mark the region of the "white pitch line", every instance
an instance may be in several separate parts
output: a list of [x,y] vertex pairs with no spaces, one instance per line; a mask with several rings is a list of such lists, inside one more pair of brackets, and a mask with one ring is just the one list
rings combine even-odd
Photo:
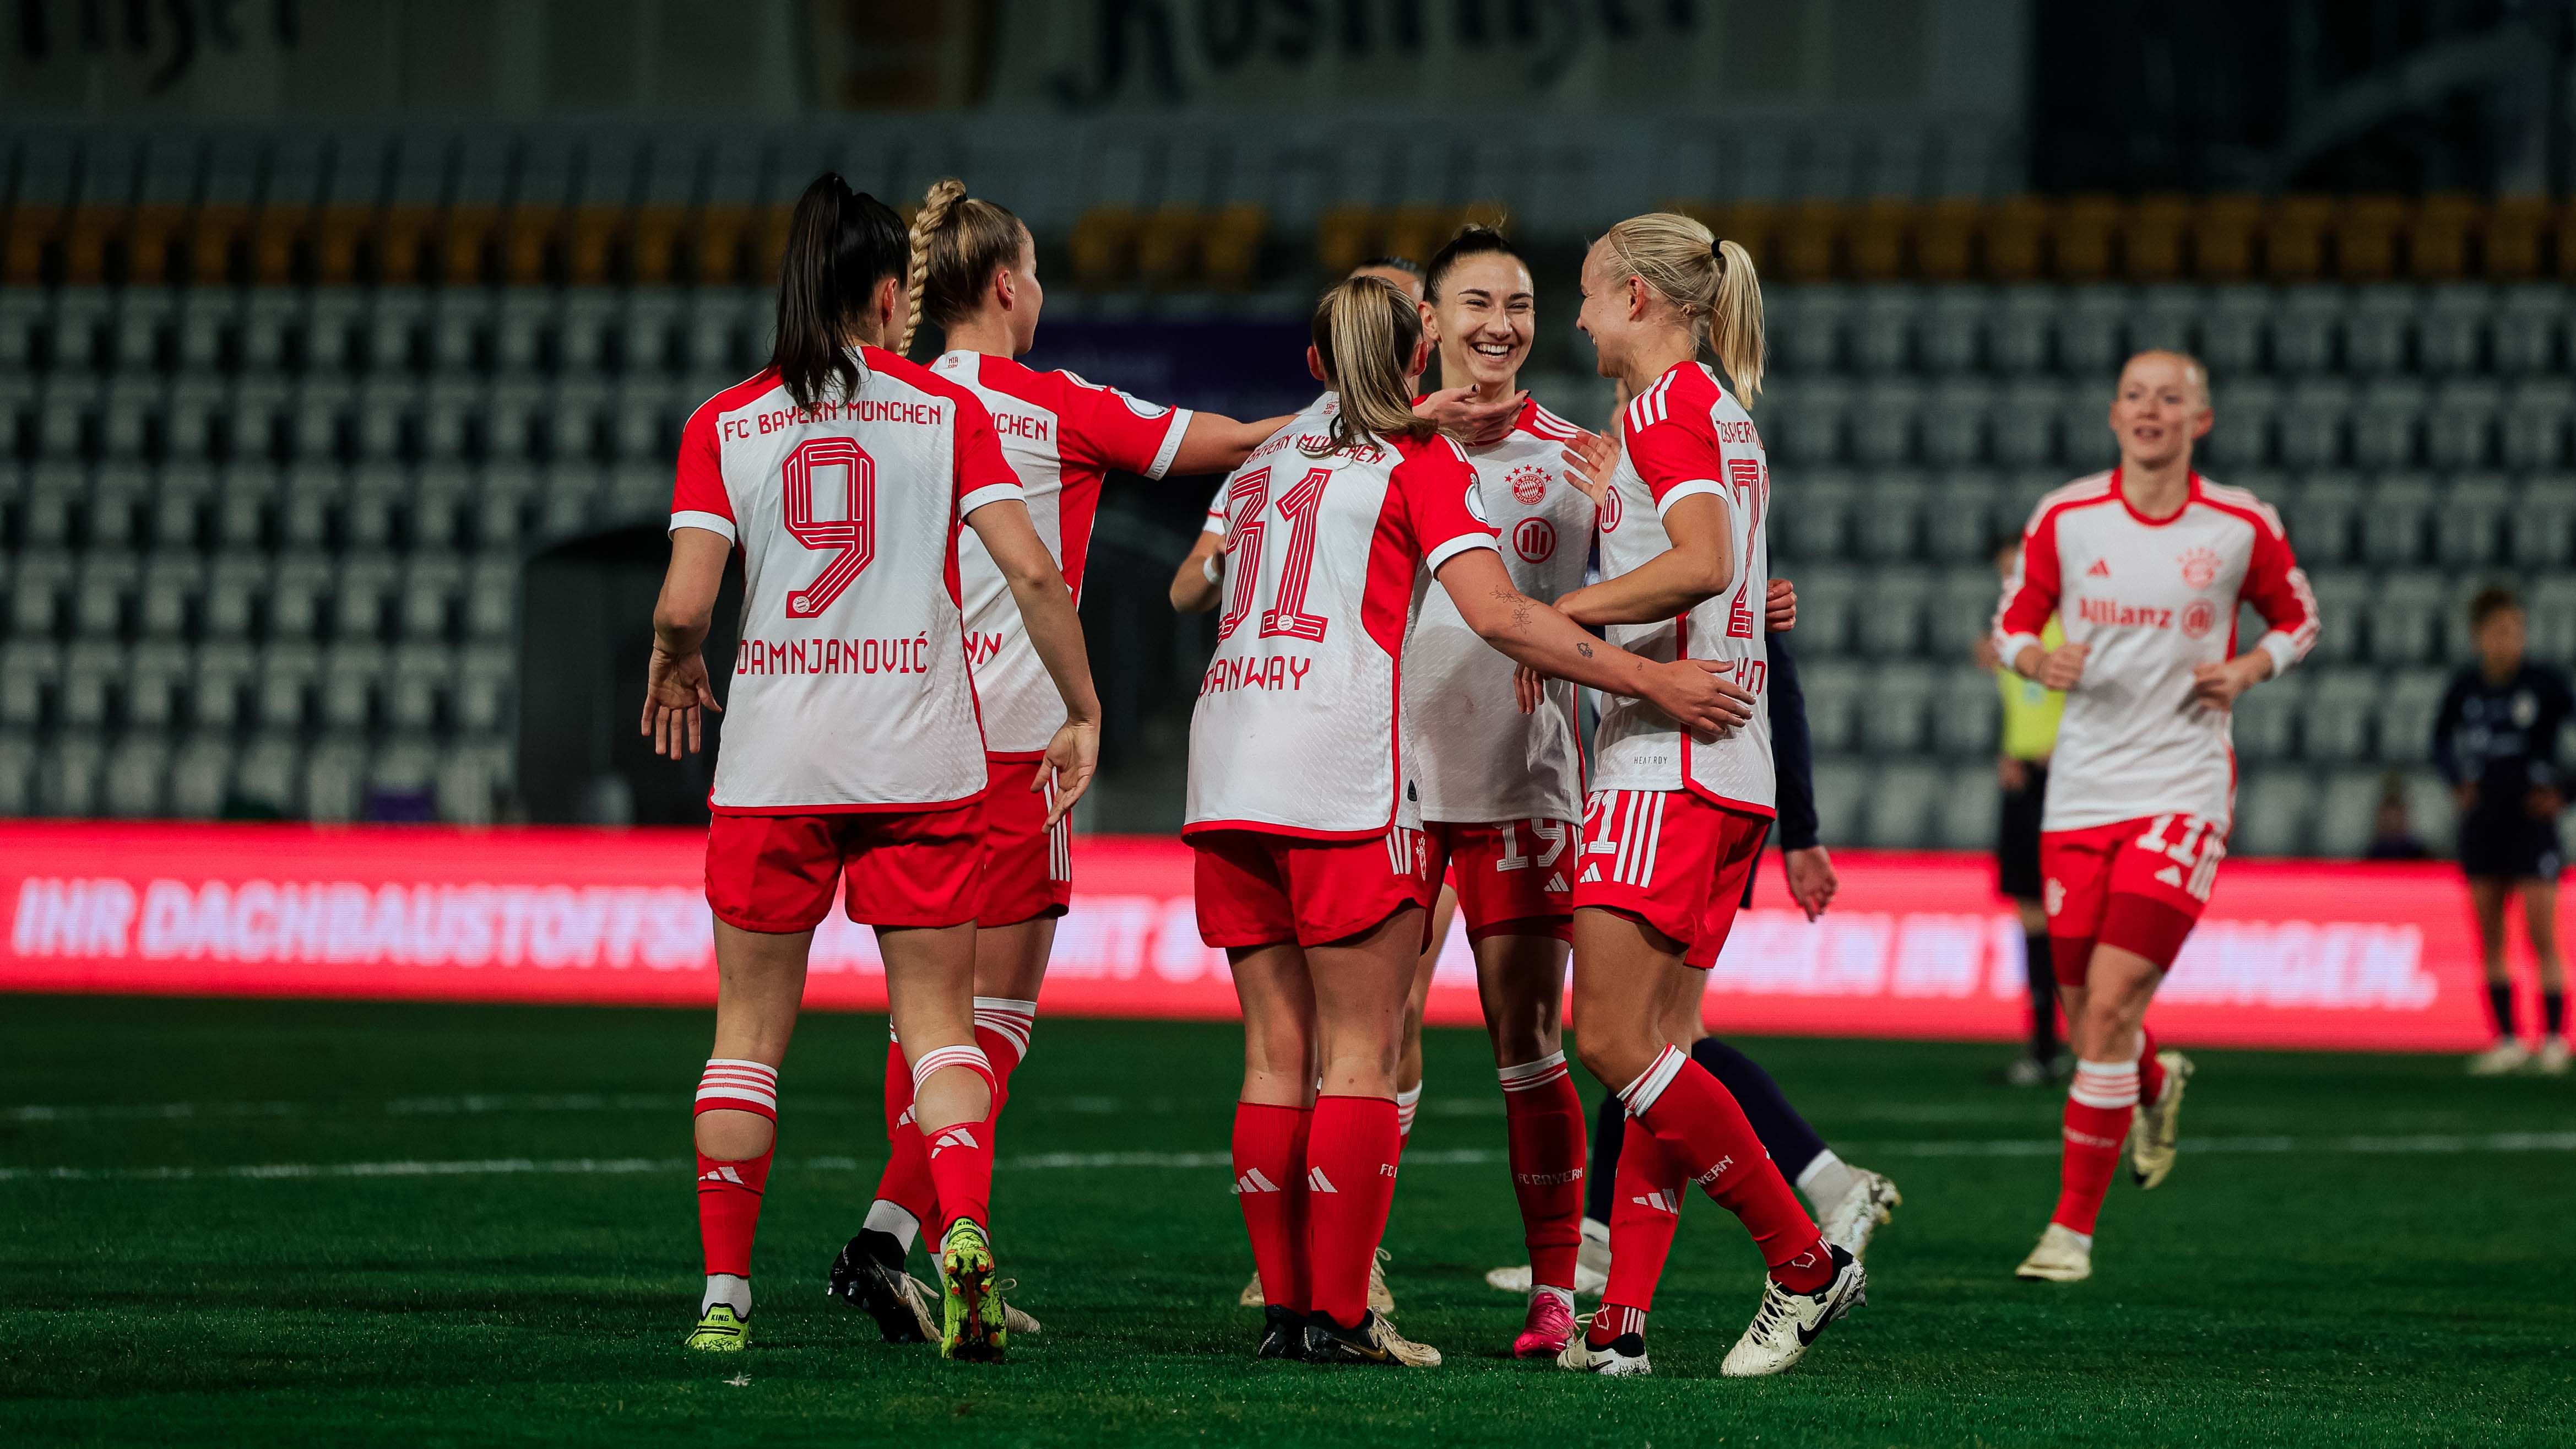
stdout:
[[[450,1161],[397,1161],[320,1164],[288,1163],[156,1168],[0,1167],[0,1182],[244,1180],[264,1181],[537,1175],[620,1175],[684,1170],[689,1164],[678,1158],[555,1159],[506,1158]],[[2576,1132],[2317,1137],[2222,1137],[2184,1140],[2183,1150],[2214,1154],[2293,1154],[2436,1155],[2576,1152]],[[1000,1160],[996,1167],[1006,1171],[1141,1169],[1199,1170],[1231,1166],[1228,1152],[1037,1153]],[[1977,1141],[1854,1144],[1855,1153],[1871,1158],[2050,1157],[2059,1146],[2042,1138]],[[1405,1163],[1419,1167],[1483,1166],[1504,1163],[1507,1154],[1480,1148],[1408,1152]],[[790,1160],[790,1168],[830,1172],[873,1171],[879,1162],[849,1155]]]

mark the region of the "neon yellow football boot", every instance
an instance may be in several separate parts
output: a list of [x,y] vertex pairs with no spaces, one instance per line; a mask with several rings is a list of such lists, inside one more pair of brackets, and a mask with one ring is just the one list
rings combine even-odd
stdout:
[[746,1348],[748,1341],[748,1322],[737,1315],[731,1304],[719,1303],[709,1308],[685,1341],[684,1346],[693,1350],[720,1352],[736,1352]]
[[943,1240],[940,1258],[944,1295],[941,1355],[945,1358],[999,1362],[1007,1348],[1008,1332],[1004,1306],[995,1281],[993,1257],[985,1231],[972,1220],[961,1218],[951,1227]]

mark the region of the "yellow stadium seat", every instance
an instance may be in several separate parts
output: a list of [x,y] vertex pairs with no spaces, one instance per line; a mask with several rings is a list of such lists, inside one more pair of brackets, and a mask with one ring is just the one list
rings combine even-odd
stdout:
[[2035,279],[2042,274],[2046,241],[2055,217],[2048,201],[2034,196],[2014,196],[2001,201],[1990,215],[1985,232],[1985,259],[1988,276],[2000,281],[2023,281]]
[[2409,275],[2426,280],[2445,280],[2467,275],[2469,268],[2468,240],[2486,209],[2481,199],[2469,193],[2445,192],[2425,196],[2409,210],[2403,226]]
[[782,204],[764,208],[756,214],[751,240],[751,281],[756,285],[775,286],[781,275],[792,214],[792,205]]
[[1386,218],[1374,208],[1347,204],[1330,208],[1318,221],[1315,233],[1316,256],[1321,268],[1336,277],[1345,274],[1381,249]]
[[1198,267],[1202,241],[1208,224],[1207,216],[1200,208],[1184,204],[1169,204],[1155,210],[1136,228],[1134,245],[1136,271],[1148,285],[1163,286],[1189,279]]
[[514,209],[506,219],[501,236],[502,268],[504,279],[512,284],[527,285],[551,281],[559,224],[563,220],[560,208],[539,204],[525,204]]
[[2381,194],[2365,194],[2346,199],[2335,225],[2337,273],[2344,279],[2355,281],[2381,281],[2394,277],[2398,270],[2397,243],[2411,210],[2403,197]]
[[2188,197],[2172,193],[2157,193],[2141,197],[2129,206],[2122,227],[2123,272],[2129,279],[2140,281],[2169,281],[2181,276],[2185,268],[2185,240],[2192,221],[2192,205]]
[[1783,268],[1783,234],[1786,218],[1783,208],[1772,201],[1740,200],[1712,211],[1710,216],[1702,218],[1718,239],[1734,242],[1752,256],[1759,274],[1768,275]]
[[1981,199],[1972,197],[1945,197],[1932,202],[1918,220],[1915,237],[1916,271],[1926,279],[1940,281],[1963,281],[1975,273],[1977,245],[1984,227],[1986,208]]
[[1880,281],[1895,279],[1906,272],[1915,237],[1918,209],[1912,199],[1897,197],[1879,197],[1867,202],[1849,228],[1848,247],[1852,273],[1861,280]]
[[208,204],[198,209],[190,232],[188,273],[191,280],[202,285],[216,285],[232,280],[237,252],[248,233],[251,220],[247,207],[229,204]]
[[636,212],[627,237],[626,272],[637,285],[665,285],[677,277],[682,240],[688,228],[689,217],[685,208],[670,206],[646,206]]
[[251,259],[253,280],[262,285],[283,285],[295,280],[298,254],[303,244],[306,223],[310,218],[309,208],[291,206],[265,209],[257,217],[252,230]]
[[490,264],[501,223],[500,209],[487,203],[452,206],[445,215],[438,236],[437,275],[449,284],[468,284],[483,281],[490,275]]
[[107,280],[107,254],[111,244],[123,237],[128,216],[124,208],[84,207],[72,211],[62,228],[63,282],[73,285],[97,285]]
[[1811,198],[1797,203],[1784,219],[1779,232],[1780,273],[1791,281],[1817,281],[1835,277],[1843,267],[1841,252],[1851,218],[1849,209],[1842,203],[1825,198]]
[[0,281],[19,286],[35,285],[43,281],[47,249],[58,234],[63,218],[59,207],[23,205],[11,210],[4,248],[0,246]]
[[356,206],[332,206],[324,209],[315,219],[310,231],[311,263],[314,280],[325,285],[346,285],[359,279],[361,256],[374,234],[375,219],[371,208]]
[[185,206],[170,204],[145,204],[136,207],[127,231],[126,279],[133,284],[158,284],[170,279],[173,249],[187,229],[188,217]]
[[1120,286],[1132,276],[1140,220],[1132,209],[1123,205],[1094,206],[1077,220],[1069,239],[1073,273],[1086,287]]
[[1202,238],[1201,271],[1211,285],[1228,290],[1246,287],[1259,273],[1262,247],[1270,225],[1267,210],[1253,203],[1238,203],[1222,208],[1212,216]]
[[2081,281],[2102,280],[2111,274],[2115,239],[2119,236],[2125,219],[2120,201],[2109,194],[2089,193],[2070,197],[2056,215],[2053,231],[2053,258],[2055,274],[2062,279]]
[[2323,275],[2325,242],[2328,230],[2335,218],[2336,204],[2331,197],[2312,194],[2293,194],[2278,199],[2267,211],[2263,224],[2264,274],[2277,281],[2311,281]]
[[2228,193],[2205,198],[2197,208],[2190,227],[2195,274],[2204,279],[2226,281],[2245,280],[2255,273],[2255,241],[2260,234],[2263,217],[2263,201],[2259,196],[2245,193]]
[[752,214],[747,207],[709,207],[701,216],[697,228],[689,279],[703,285],[730,283],[741,277],[743,246],[751,226]]
[[1398,208],[1388,217],[1379,251],[1422,264],[1455,233],[1463,220],[1463,208],[1445,205],[1415,204]]
[[562,227],[565,279],[573,285],[597,286],[614,280],[618,254],[626,236],[626,217],[622,207],[581,207],[568,212]]
[[427,263],[427,252],[440,224],[435,208],[419,205],[389,206],[378,221],[375,233],[375,276],[385,284],[411,284],[435,279]]

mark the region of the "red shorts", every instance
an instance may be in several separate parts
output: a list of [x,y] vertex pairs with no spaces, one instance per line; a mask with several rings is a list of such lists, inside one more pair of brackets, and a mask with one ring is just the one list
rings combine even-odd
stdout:
[[1750,874],[1758,862],[1771,821],[1716,804],[1686,790],[1660,791],[1603,790],[1587,796],[1580,872],[1574,886],[1573,906],[1611,909],[1638,919],[1681,944],[1685,963],[1704,970],[1713,966],[1729,934]]
[[2168,969],[2206,905],[2226,845],[2223,834],[2207,822],[2186,815],[2166,814],[2074,830],[2043,832],[2040,838],[2040,865],[2055,977],[2062,985],[2083,986],[2096,943],[2131,951]]
[[1407,906],[1428,906],[1434,894],[1422,831],[1396,827],[1382,838],[1353,841],[1315,841],[1246,830],[1207,831],[1188,837],[1196,852],[1194,895],[1202,939],[1211,947],[1250,947],[1293,941],[1304,947],[1328,944],[1367,932]]
[[976,922],[983,927],[1005,926],[1065,914],[1071,896],[1070,815],[1048,828],[1045,817],[1055,795],[1052,781],[1037,790],[1031,787],[1047,770],[1046,761],[988,757],[988,788],[984,798],[989,847],[983,903]]
[[1545,936],[1571,940],[1572,883],[1576,862],[1568,847],[1579,843],[1580,835],[1571,822],[1546,818],[1490,823],[1427,822],[1424,829],[1429,851],[1428,876],[1435,884],[1447,876],[1456,887],[1470,942],[1501,934]]
[[828,914],[837,878],[846,880],[846,912],[853,922],[884,927],[946,927],[973,921],[981,903],[987,841],[982,800],[937,810],[787,815],[716,814],[710,822],[706,871],[707,898],[717,918],[746,931],[786,934],[811,929]]

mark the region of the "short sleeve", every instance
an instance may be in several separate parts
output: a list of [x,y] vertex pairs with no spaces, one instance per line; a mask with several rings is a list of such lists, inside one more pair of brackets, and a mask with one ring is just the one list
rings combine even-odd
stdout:
[[1459,554],[1474,548],[1497,548],[1497,532],[1488,522],[1475,471],[1455,442],[1444,436],[1437,436],[1395,467],[1390,479],[1429,571],[1436,574],[1440,567]]
[[1622,418],[1622,442],[1638,475],[1646,483],[1660,516],[1683,498],[1701,494],[1721,495],[1724,463],[1713,420],[1707,410],[1676,401],[1671,407],[1654,410],[1651,421],[1642,421],[1635,403]]
[[1093,384],[1071,372],[1060,373],[1067,385],[1059,419],[1076,451],[1104,467],[1159,480],[1168,471],[1191,421],[1192,412],[1147,402],[1116,388]]
[[1226,505],[1230,483],[1219,485],[1212,497],[1207,510],[1202,531],[1222,535],[1227,531],[1228,522]]
[[1021,500],[1024,496],[1021,482],[1003,454],[987,408],[969,396],[954,399],[958,412],[954,445],[956,517],[961,521],[986,504],[1006,500]]
[[677,460],[670,532],[688,526],[716,533],[730,542],[738,542],[738,527],[722,476],[716,414],[711,403],[693,414],[684,427]]

